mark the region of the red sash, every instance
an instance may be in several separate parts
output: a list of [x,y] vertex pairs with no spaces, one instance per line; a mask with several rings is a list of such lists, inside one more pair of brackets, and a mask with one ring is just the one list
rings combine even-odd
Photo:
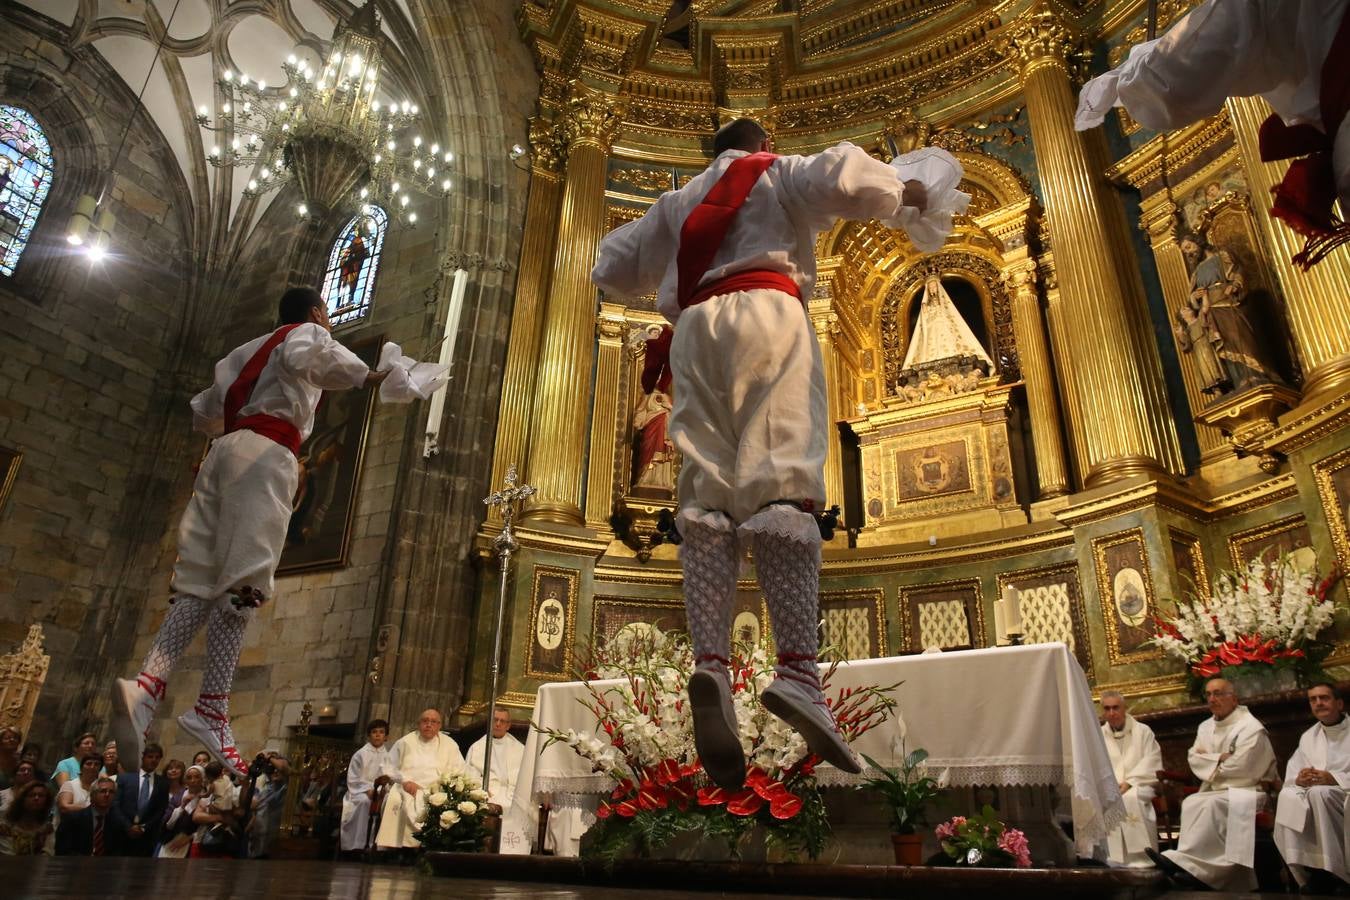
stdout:
[[281,326],[271,335],[246,363],[236,379],[227,390],[224,405],[224,430],[226,434],[239,430],[249,430],[261,435],[289,449],[293,454],[298,455],[301,442],[299,431],[293,424],[280,418],[264,414],[256,414],[240,418],[238,413],[249,400],[258,380],[272,353],[300,323]]
[[1324,131],[1306,123],[1290,127],[1277,115],[1272,114],[1259,128],[1260,157],[1266,162],[1296,157],[1281,183],[1273,188],[1274,201],[1271,213],[1307,239],[1303,251],[1293,257],[1293,262],[1306,271],[1340,245],[1350,241],[1350,225],[1334,216],[1333,207],[1337,194],[1333,157],[1334,139],[1350,108],[1350,9],[1343,16],[1321,72],[1319,104]]

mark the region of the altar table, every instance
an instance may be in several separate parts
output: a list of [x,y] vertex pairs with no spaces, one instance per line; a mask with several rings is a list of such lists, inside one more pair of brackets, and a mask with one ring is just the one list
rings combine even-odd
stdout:
[[[889,767],[898,766],[904,748],[926,748],[928,773],[945,786],[1047,786],[1059,788],[1068,797],[1078,855],[1090,856],[1125,814],[1085,675],[1065,644],[1053,643],[856,661],[840,664],[830,684],[829,694],[848,686],[901,684],[891,694],[900,702],[895,717],[859,738],[852,747]],[[537,829],[539,803],[547,801],[571,824],[559,823],[563,830],[579,828],[575,809],[590,807],[615,785],[611,778],[591,773],[589,763],[564,744],[548,745],[539,728],[594,730],[597,722],[585,703],[591,698],[584,682],[567,682],[540,686],[518,777],[515,803],[505,816],[503,852],[528,853]],[[821,785],[848,785],[862,780],[823,764],[817,771]],[[569,848],[560,845],[555,852],[565,856]]]

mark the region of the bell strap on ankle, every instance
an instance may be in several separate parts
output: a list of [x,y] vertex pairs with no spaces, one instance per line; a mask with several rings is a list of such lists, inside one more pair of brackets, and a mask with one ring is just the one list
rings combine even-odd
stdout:
[[817,655],[809,654],[779,653],[777,657],[777,661],[780,668],[777,672],[778,677],[784,677],[812,688],[818,693],[823,689],[817,674],[799,671],[791,664],[802,662],[818,663]]
[[143,671],[138,674],[136,680],[139,685],[157,701],[163,700],[166,689],[166,682],[162,679]]
[[212,723],[210,727],[221,746],[221,754],[236,771],[247,772],[247,765],[235,746],[226,742],[225,737],[229,730],[229,719],[211,706],[203,704],[215,701],[228,700],[228,694],[208,694],[202,693],[193,709],[198,715]]

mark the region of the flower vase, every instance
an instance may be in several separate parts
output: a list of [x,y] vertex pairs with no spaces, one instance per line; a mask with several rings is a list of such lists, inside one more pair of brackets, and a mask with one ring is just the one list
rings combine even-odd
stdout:
[[1247,664],[1227,669],[1224,673],[1230,680],[1238,697],[1243,701],[1261,695],[1277,693],[1293,690],[1297,687],[1297,675],[1294,670],[1287,668],[1279,668],[1265,664]]
[[905,866],[917,866],[923,864],[923,839],[922,835],[911,833],[909,834],[892,834],[891,837],[896,865]]

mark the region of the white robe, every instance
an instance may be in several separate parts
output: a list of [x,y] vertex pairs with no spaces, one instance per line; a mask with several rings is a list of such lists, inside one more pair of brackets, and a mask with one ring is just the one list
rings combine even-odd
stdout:
[[387,744],[376,749],[368,742],[352,756],[347,775],[347,791],[343,799],[340,827],[340,844],[343,851],[366,849],[368,839],[370,811],[370,793],[374,788],[374,781],[381,776],[392,776],[395,770],[391,753]]
[[[285,447],[252,431],[238,431],[223,436],[225,396],[247,362],[269,337],[270,333],[236,348],[216,365],[213,385],[191,400],[195,429],[215,439],[198,472],[192,496],[179,524],[178,553],[171,584],[174,592],[212,600],[245,585],[272,599],[274,588],[273,576],[282,552],[298,479],[297,458]],[[318,325],[310,323],[294,328],[270,356],[239,415],[268,414],[295,425],[303,441],[313,428],[314,412],[323,390],[339,390],[360,387],[371,369]]]
[[1152,801],[1156,793],[1157,771],[1162,768],[1161,750],[1152,730],[1128,714],[1121,732],[1114,732],[1108,723],[1101,726],[1117,783],[1128,783],[1131,788],[1121,795],[1126,811],[1126,820],[1108,835],[1108,861],[1114,865],[1145,868],[1154,865],[1145,852],[1146,848],[1157,849],[1157,823]]
[[[1276,844],[1299,884],[1305,884],[1308,879],[1307,869],[1322,869],[1345,881],[1350,881],[1344,828],[1346,803],[1350,795],[1350,718],[1344,716],[1339,724],[1329,727],[1316,723],[1301,736],[1298,748],[1290,758],[1285,775],[1285,784],[1279,795],[1274,835]],[[1330,772],[1337,785],[1318,785],[1308,788],[1298,787],[1295,780],[1303,768],[1313,768]]]
[[[1211,717],[1200,724],[1195,741],[1187,754],[1191,770],[1202,782],[1199,791],[1183,800],[1178,848],[1164,854],[1214,890],[1249,891],[1257,887],[1253,866],[1255,843],[1255,816],[1265,799],[1258,789],[1261,781],[1277,777],[1275,755],[1263,725],[1242,705],[1220,722]],[[1220,763],[1223,753],[1232,754]]]
[[[489,789],[490,801],[499,805],[505,810],[510,808],[513,801],[516,783],[524,753],[524,745],[510,733],[501,738],[494,738],[491,762],[491,785]],[[487,739],[485,735],[470,746],[467,757],[468,768],[481,780]]]
[[[1340,22],[1350,4],[1350,0],[1208,0],[1173,25],[1161,38],[1134,46],[1124,64],[1088,82],[1081,91],[1075,125],[1081,130],[1100,124],[1110,107],[1121,105],[1142,125],[1161,132],[1178,128],[1220,111],[1227,97],[1261,95],[1289,126],[1306,122],[1325,132],[1320,111],[1321,71]],[[1348,115],[1334,136],[1333,165],[1342,206],[1350,209],[1350,119]]]
[[[427,788],[443,773],[455,767],[464,768],[464,759],[454,740],[441,732],[430,741],[423,741],[415,730],[397,741],[391,754],[394,769],[392,776],[395,782],[386,797],[376,841],[377,847],[420,847],[416,834],[427,805]],[[412,796],[405,792],[401,784],[410,780],[422,788]]]

